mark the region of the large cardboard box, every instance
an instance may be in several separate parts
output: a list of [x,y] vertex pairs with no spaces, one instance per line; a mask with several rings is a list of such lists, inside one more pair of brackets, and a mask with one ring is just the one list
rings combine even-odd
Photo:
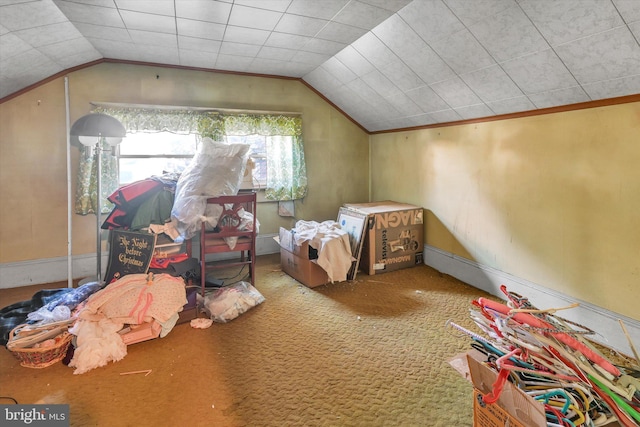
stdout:
[[423,237],[424,217],[423,208],[413,205],[389,201],[356,204],[344,204],[345,207],[368,215],[368,222],[364,235],[364,240],[359,262],[360,267],[366,274],[373,275],[414,266],[423,263]]
[[536,401],[510,382],[506,383],[497,401],[492,404],[486,404],[481,397],[491,392],[497,377],[497,373],[483,363],[483,355],[475,351],[469,351],[466,356],[471,379],[474,386],[473,398],[474,420],[473,427],[500,427],[504,426],[519,427],[546,427],[547,423],[544,408],[541,402]]
[[[457,355],[448,363],[473,384],[473,427],[546,427],[547,423],[544,408],[541,402],[537,401],[510,382],[506,382],[498,399],[495,403],[487,404],[483,401],[483,396],[492,392],[493,386],[499,374],[484,363],[487,357],[476,350],[471,350],[463,354]],[[620,423],[615,420],[605,425],[609,427],[620,427]]]
[[[315,249],[309,247],[308,242],[304,242],[301,246],[297,246],[293,237],[293,231],[281,227],[279,232],[278,241],[280,245],[281,263],[281,268],[288,274],[306,286],[312,288],[329,283],[329,278],[325,270],[319,266],[313,257]],[[318,258],[316,253],[315,258]]]

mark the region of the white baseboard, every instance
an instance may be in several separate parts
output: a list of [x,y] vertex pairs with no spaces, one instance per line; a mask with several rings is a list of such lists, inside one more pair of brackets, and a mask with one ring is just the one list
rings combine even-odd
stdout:
[[627,355],[633,356],[632,350],[618,320],[623,321],[636,350],[640,351],[640,321],[610,311],[590,303],[568,296],[556,291],[492,268],[488,267],[428,245],[424,245],[424,263],[443,273],[450,275],[472,286],[505,300],[504,294],[500,290],[500,285],[505,285],[509,291],[514,292],[528,298],[533,305],[539,308],[565,307],[574,303],[580,303],[579,307],[561,311],[558,315],[569,320],[585,326],[597,333],[587,337],[616,349]]
[[[63,281],[68,280],[68,264],[67,257],[58,257],[54,258],[42,259],[0,264],[0,289]],[[96,253],[73,256],[72,261],[72,274],[74,279],[80,279],[96,275]],[[275,253],[279,253],[279,245],[273,238],[277,234],[265,234],[258,236],[256,243],[256,255],[263,255]],[[108,254],[102,253],[102,259],[103,275],[108,261]],[[197,244],[194,244],[194,257],[198,252]]]

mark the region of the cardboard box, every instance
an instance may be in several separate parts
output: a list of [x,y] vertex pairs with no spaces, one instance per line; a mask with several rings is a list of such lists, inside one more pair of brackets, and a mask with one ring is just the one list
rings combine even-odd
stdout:
[[377,274],[414,266],[423,263],[423,222],[423,208],[417,206],[391,201],[376,202],[359,204],[344,204],[345,207],[368,215],[368,222],[364,235],[364,242],[360,256],[360,269],[370,275]]
[[485,394],[490,393],[497,378],[497,373],[483,363],[485,356],[476,351],[469,351],[466,356],[471,379],[474,386],[473,398],[474,418],[473,427],[501,427],[507,425],[513,427],[546,427],[547,423],[543,404],[535,400],[509,382],[506,383],[497,401],[492,404],[486,404],[482,398]]
[[[491,392],[498,375],[496,371],[485,365],[486,356],[475,350],[466,353],[457,355],[448,363],[464,377],[473,383],[473,427],[546,427],[547,423],[543,404],[529,396],[523,391],[510,382],[505,383],[504,387],[497,401],[492,404],[486,404],[483,400],[483,396]],[[614,421],[605,425],[609,427],[621,427],[618,422]]]
[[308,242],[304,242],[300,247],[295,244],[292,231],[280,228],[278,239],[280,245],[281,263],[282,270],[306,286],[312,288],[329,283],[329,278],[325,270],[317,264],[315,260],[310,258],[317,258],[317,252],[314,256],[315,249],[309,247]]

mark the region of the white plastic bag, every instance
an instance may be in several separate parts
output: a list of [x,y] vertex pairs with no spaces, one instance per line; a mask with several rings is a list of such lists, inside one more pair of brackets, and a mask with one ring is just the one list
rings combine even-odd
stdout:
[[254,287],[249,283],[243,281],[234,285],[221,288],[215,292],[204,297],[204,307],[214,322],[225,323],[238,317],[239,315],[260,304],[265,300],[264,296]]
[[171,217],[177,221],[177,229],[183,239],[188,239],[196,235],[205,214],[206,204],[206,199],[212,197],[237,194],[245,170],[250,148],[250,144],[227,144],[204,137],[197,152],[190,163],[181,174],[176,185],[176,192]]

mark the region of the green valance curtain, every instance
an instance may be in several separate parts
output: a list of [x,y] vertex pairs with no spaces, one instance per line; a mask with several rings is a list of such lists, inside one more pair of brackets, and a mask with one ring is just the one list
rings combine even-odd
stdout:
[[237,115],[223,115],[225,135],[249,135],[258,134],[266,137],[268,158],[267,165],[267,181],[265,196],[268,200],[290,200],[301,199],[306,195],[307,187],[306,166],[304,156],[302,133],[302,121],[300,117],[280,115],[256,115],[241,114]]
[[[264,196],[269,200],[293,200],[302,198],[306,195],[307,183],[302,134],[302,121],[300,117],[279,115],[222,114],[215,112],[183,109],[179,110],[96,106],[92,110],[110,115],[121,121],[128,132],[140,132],[167,131],[179,133],[195,133],[216,140],[223,140],[225,135],[246,135],[259,134],[266,137],[268,158],[267,184]],[[97,199],[96,195],[97,185],[95,178],[95,156],[87,159],[81,157],[78,174],[75,208],[77,214],[85,215],[96,212]],[[102,178],[101,213],[109,213],[112,208],[112,204],[105,199],[119,187],[116,157],[105,154],[102,158]],[[104,144],[103,149],[108,150],[108,145]]]

